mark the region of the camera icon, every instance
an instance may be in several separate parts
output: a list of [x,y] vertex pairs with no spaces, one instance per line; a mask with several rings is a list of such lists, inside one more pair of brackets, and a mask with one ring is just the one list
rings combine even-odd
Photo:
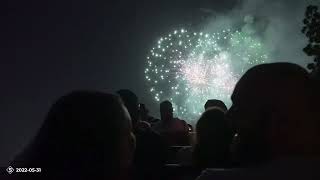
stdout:
[[10,166],[5,170],[10,174],[12,174],[14,172],[14,168]]

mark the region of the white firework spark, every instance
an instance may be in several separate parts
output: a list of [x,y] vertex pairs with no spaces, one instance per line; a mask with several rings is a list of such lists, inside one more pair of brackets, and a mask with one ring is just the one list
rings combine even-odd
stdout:
[[221,32],[211,34],[200,32],[190,32],[184,29],[176,30],[166,36],[160,38],[155,47],[153,47],[147,57],[147,66],[145,70],[145,77],[150,87],[150,91],[154,96],[154,98],[157,102],[165,100],[169,100],[173,103],[176,116],[191,121],[197,119],[204,109],[204,103],[209,99],[220,99],[230,106],[230,96],[237,80],[246,70],[254,65],[266,62],[268,57],[264,51],[261,41],[246,34],[238,31],[225,30]]

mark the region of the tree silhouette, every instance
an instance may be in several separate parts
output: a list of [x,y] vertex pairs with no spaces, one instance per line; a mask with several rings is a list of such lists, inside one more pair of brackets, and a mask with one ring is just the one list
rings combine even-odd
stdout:
[[316,76],[318,79],[320,76],[320,14],[318,11],[318,7],[313,5],[310,5],[306,8],[305,17],[303,21],[304,25],[302,31],[306,36],[309,40],[308,44],[307,45],[303,50],[308,56],[314,56],[314,62],[307,65],[308,69],[312,70],[312,74]]

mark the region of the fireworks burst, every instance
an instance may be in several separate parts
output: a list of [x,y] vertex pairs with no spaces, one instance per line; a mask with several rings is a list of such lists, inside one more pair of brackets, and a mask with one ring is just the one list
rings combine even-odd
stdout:
[[235,85],[240,76],[249,68],[257,64],[264,63],[268,60],[262,44],[259,39],[250,36],[242,32],[236,31],[226,30],[216,33],[190,32],[184,29],[176,30],[166,36],[160,38],[155,47],[153,47],[147,57],[147,66],[145,70],[145,77],[150,87],[150,91],[154,96],[155,101],[169,100],[173,103],[175,115],[188,121],[195,120],[204,110],[204,103],[209,99],[220,99],[230,106],[230,96]]

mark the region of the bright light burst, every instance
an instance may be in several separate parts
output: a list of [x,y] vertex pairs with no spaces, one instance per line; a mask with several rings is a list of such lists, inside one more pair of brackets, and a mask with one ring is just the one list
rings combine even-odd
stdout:
[[242,32],[227,30],[215,33],[192,32],[183,29],[176,30],[166,36],[160,38],[155,47],[153,47],[147,57],[147,66],[145,70],[145,77],[150,87],[150,92],[153,94],[156,101],[170,100],[173,104],[175,113],[177,117],[190,121],[195,120],[204,110],[204,105],[207,99],[218,99],[222,100],[228,105],[230,105],[230,96],[235,85],[240,76],[249,68],[257,64],[267,62],[267,54],[265,53],[263,45],[259,39],[250,36]]

